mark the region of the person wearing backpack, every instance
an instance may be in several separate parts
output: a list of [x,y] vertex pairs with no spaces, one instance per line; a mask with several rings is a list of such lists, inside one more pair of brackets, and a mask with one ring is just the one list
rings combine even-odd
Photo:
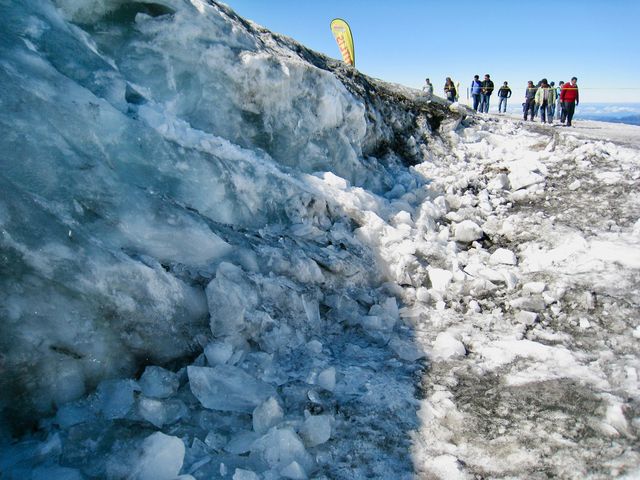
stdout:
[[470,88],[471,94],[473,101],[473,108],[477,113],[481,100],[481,95],[482,83],[479,79],[479,75],[475,75],[471,83],[471,87]]
[[488,113],[489,109],[489,105],[490,97],[494,89],[494,84],[490,78],[490,74],[485,74],[484,79],[482,83],[481,93],[482,95],[481,99],[480,112]]
[[507,99],[511,97],[512,93],[507,81],[505,81],[498,91],[499,103],[498,108],[498,112],[506,113],[507,103]]

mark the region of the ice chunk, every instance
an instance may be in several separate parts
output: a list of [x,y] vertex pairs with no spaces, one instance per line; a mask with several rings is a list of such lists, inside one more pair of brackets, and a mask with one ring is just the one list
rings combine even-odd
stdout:
[[179,400],[169,400],[163,401],[155,399],[151,399],[142,397],[139,402],[138,409],[140,416],[154,425],[159,428],[166,424],[170,424],[174,423],[184,416],[188,410],[185,404]]
[[253,409],[270,397],[276,395],[275,389],[270,385],[255,378],[238,367],[227,365],[219,365],[213,368],[191,366],[187,368],[191,391],[204,407],[216,410],[252,413]]
[[490,257],[490,263],[495,265],[499,264],[512,265],[517,265],[517,259],[515,253],[507,249],[502,248],[498,248]]
[[249,431],[243,431],[232,438],[227,444],[224,448],[226,452],[237,455],[241,455],[250,452],[253,444],[260,436],[258,433]]
[[453,275],[450,271],[437,268],[429,268],[428,271],[429,278],[433,289],[441,292],[445,291],[448,285],[453,279]]
[[208,362],[211,366],[227,363],[233,354],[233,347],[230,343],[222,341],[219,341],[210,343],[205,347],[204,352]]
[[316,379],[316,384],[322,388],[329,391],[334,391],[336,383],[336,371],[334,367],[329,367],[318,374],[317,381]]
[[413,362],[425,356],[424,351],[414,342],[403,340],[396,336],[394,336],[389,343],[390,348],[394,351],[399,358],[406,361]]
[[323,345],[320,341],[316,340],[312,340],[308,342],[306,346],[307,346],[308,351],[316,355],[321,353],[323,348]]
[[527,187],[541,183],[545,182],[545,177],[537,173],[523,169],[519,169],[509,173],[508,178],[513,191],[519,190]]
[[210,431],[205,438],[204,443],[211,449],[217,450],[221,450],[227,443],[227,438],[223,435],[214,431]]
[[298,435],[290,428],[278,429],[275,428],[254,443],[252,450],[255,453],[271,468],[285,468],[292,462],[297,462],[306,471],[310,471],[314,463],[313,459],[306,450],[302,441]]
[[253,410],[253,427],[254,431],[262,434],[267,432],[272,427],[281,422],[284,416],[284,413],[280,405],[274,397],[271,397]]
[[138,409],[140,416],[154,425],[159,428],[163,426],[165,422],[165,412],[163,403],[161,401],[152,399],[142,398],[139,403]]
[[465,480],[469,478],[467,474],[461,470],[461,464],[456,457],[446,454],[430,459],[428,463],[428,469],[432,474],[434,478],[452,480]]
[[[203,222],[199,222],[187,216],[177,217],[171,222],[154,222],[137,214],[130,213],[121,218],[118,226],[123,236],[135,247],[165,261],[172,261],[190,265],[200,265],[209,263],[224,256],[232,250],[231,246],[212,232]],[[189,244],[191,248],[184,248],[184,244]]]
[[100,383],[97,389],[96,395],[97,399],[97,408],[104,417],[108,419],[116,419],[125,417],[134,405],[134,397],[133,395],[135,383],[130,380],[108,380]]
[[625,413],[625,404],[611,399],[606,411],[605,420],[606,424],[614,428],[617,434],[631,436],[631,432],[629,430],[629,425]]
[[467,314],[480,313],[482,310],[479,303],[475,300],[470,300],[468,304],[468,307]]
[[72,426],[78,424],[94,419],[94,413],[87,403],[88,402],[80,401],[78,402],[68,403],[59,408],[56,414],[55,421],[62,429],[67,429]]
[[399,311],[396,298],[392,297],[387,297],[381,304],[383,311],[390,317],[396,320],[400,319],[399,318]]
[[516,321],[517,321],[526,325],[532,325],[536,322],[538,315],[537,313],[524,310],[522,310],[517,313],[515,317]]
[[394,297],[387,297],[386,299],[378,304],[373,305],[370,309],[367,316],[364,316],[361,320],[361,324],[368,330],[392,330],[399,318],[399,312],[396,300]]
[[481,238],[484,234],[482,228],[474,222],[470,220],[465,220],[455,225],[455,229],[454,240],[461,242],[470,243]]
[[430,295],[427,288],[422,286],[416,290],[416,299],[419,301],[424,303],[428,303],[431,299]]
[[487,186],[489,190],[493,191],[506,190],[509,186],[509,181],[507,175],[502,172],[495,177],[490,180]]
[[245,312],[253,308],[257,304],[258,299],[255,287],[241,268],[229,263],[223,262],[218,266],[215,279],[210,282],[206,289],[207,299],[211,316],[211,329],[214,335],[230,335],[235,334],[244,328],[245,318]]
[[234,473],[232,480],[260,480],[260,477],[254,472],[249,470],[241,469],[237,468]]
[[303,306],[305,312],[310,325],[319,325],[321,320],[319,308],[319,303],[317,299],[311,298],[305,295],[301,295],[301,299]]
[[175,394],[179,386],[179,378],[175,373],[160,367],[154,366],[148,366],[138,382],[142,392],[146,397],[163,399]]
[[582,329],[587,329],[591,327],[591,324],[588,319],[584,318],[580,318],[579,323],[579,327]]
[[327,442],[331,436],[331,417],[327,415],[319,415],[317,416],[310,416],[306,418],[304,423],[300,430],[300,433],[307,447],[313,447]]
[[280,470],[280,474],[285,478],[295,480],[305,480],[308,478],[302,466],[295,461],[294,461],[284,468]]
[[531,295],[533,296],[518,297],[513,299],[509,301],[510,305],[515,309],[520,309],[535,312],[541,312],[545,310],[546,304],[544,300],[541,296],[537,295]]
[[447,359],[466,355],[466,349],[463,343],[452,334],[448,332],[441,332],[436,338],[433,347],[432,354],[434,358],[441,359]]
[[142,444],[142,453],[135,464],[130,478],[137,480],[174,480],[178,475],[183,464],[185,452],[185,447],[181,439],[176,437],[167,435],[161,432],[156,432],[147,437]]

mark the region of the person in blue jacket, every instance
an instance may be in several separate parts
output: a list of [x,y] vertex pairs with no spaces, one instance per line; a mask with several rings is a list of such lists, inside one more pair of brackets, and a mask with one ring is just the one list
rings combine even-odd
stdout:
[[482,83],[479,79],[479,75],[475,75],[471,83],[470,92],[471,90],[471,96],[473,100],[473,110],[477,111],[480,104],[481,98]]

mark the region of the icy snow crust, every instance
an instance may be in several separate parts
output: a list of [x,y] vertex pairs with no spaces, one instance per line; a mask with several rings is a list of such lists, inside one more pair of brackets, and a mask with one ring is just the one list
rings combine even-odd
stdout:
[[635,141],[616,144],[583,136],[579,129],[564,131],[488,117],[472,117],[464,106],[425,101],[411,90],[373,80],[246,21],[216,2],[164,0],[158,2],[13,0],[0,3],[0,110],[2,158],[0,212],[1,303],[0,368],[0,477],[14,479],[302,479],[636,478],[640,473],[637,443],[640,414],[638,292],[640,261],[640,169]]

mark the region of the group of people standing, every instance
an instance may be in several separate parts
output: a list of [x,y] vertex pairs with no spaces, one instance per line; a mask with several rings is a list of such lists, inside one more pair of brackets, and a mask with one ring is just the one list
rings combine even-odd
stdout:
[[548,83],[547,79],[543,78],[538,84],[534,86],[533,82],[529,80],[525,93],[525,101],[523,105],[524,121],[528,120],[528,116],[533,122],[539,111],[541,123],[553,123],[554,115],[558,117],[561,123],[571,127],[576,105],[577,106],[579,102],[579,92],[577,84],[577,77],[572,77],[570,83],[560,82],[557,88],[554,82]]
[[[524,120],[533,119],[540,113],[541,122],[552,123],[556,113],[563,124],[570,126],[579,98],[577,83],[577,78],[573,77],[569,83],[559,82],[559,87],[555,87],[555,82],[548,83],[547,78],[542,79],[536,86],[529,80],[525,93],[525,101],[523,105]],[[481,82],[479,75],[475,75],[470,86],[470,92],[473,104],[473,109],[482,113],[488,113],[491,96],[495,88],[489,74],[485,74],[484,78]],[[498,108],[498,113],[506,113],[507,101],[512,95],[512,91],[506,80],[498,90],[499,103]],[[456,86],[450,77],[445,79],[444,91],[446,99],[451,102],[455,102],[459,96]],[[423,90],[430,99],[433,95],[433,86],[428,77]]]
[[[470,92],[473,104],[473,109],[482,113],[488,113],[490,100],[492,94],[495,88],[489,74],[485,74],[484,78],[481,82],[478,75],[474,75],[470,88]],[[498,107],[498,112],[506,112],[507,100],[512,94],[510,87],[508,86],[508,82],[505,81],[498,91],[498,96],[500,99]]]

